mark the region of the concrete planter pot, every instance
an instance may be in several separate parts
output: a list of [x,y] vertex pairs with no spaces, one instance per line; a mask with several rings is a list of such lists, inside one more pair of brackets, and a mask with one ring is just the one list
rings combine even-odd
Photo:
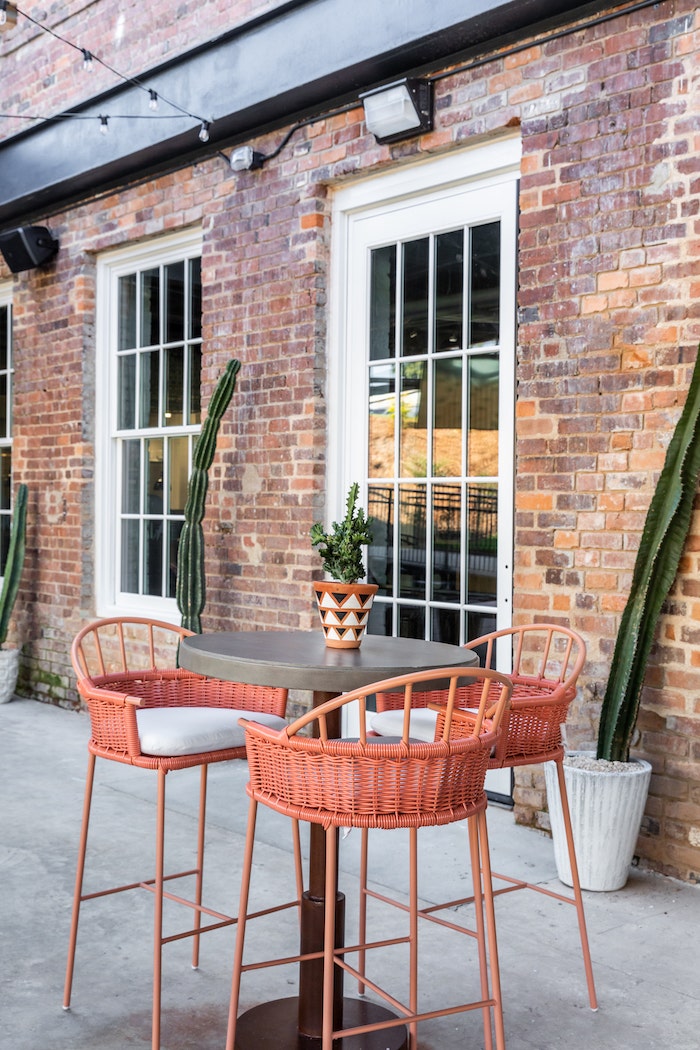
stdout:
[[379,585],[363,583],[346,583],[322,581],[313,584],[326,643],[330,648],[359,648],[368,620],[374,597]]
[[6,703],[12,700],[15,693],[18,675],[20,650],[17,648],[0,648],[0,703]]
[[[642,759],[622,764],[626,769],[583,768],[563,763],[581,888],[596,891],[611,891],[623,887],[626,883],[638,836],[650,783],[651,765]],[[544,767],[548,802],[556,865],[560,880],[570,887],[572,883],[555,763],[546,763]],[[595,752],[574,752],[571,756],[595,759]]]

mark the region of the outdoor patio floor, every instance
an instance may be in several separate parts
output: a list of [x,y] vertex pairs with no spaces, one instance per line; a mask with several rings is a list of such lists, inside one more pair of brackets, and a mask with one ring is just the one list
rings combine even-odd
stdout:
[[[88,717],[29,700],[0,705],[0,732],[3,739],[0,938],[0,1045],[8,1050],[120,1050],[150,1047],[152,898],[138,890],[87,903],[82,913],[71,1011],[62,1011],[61,1002],[89,730]],[[589,1010],[574,909],[536,893],[510,893],[497,900],[497,919],[508,1050],[660,1050],[696,1050],[700,1044],[700,978],[697,965],[700,924],[700,888],[634,869],[625,889],[612,894],[585,894],[591,948],[600,1004],[599,1012]],[[98,761],[86,889],[152,875],[155,774]],[[231,927],[203,937],[199,971],[190,968],[188,939],[165,947],[162,1050],[224,1050],[234,933]],[[214,908],[236,914],[247,807],[245,762],[211,767],[205,899]],[[466,999],[465,982],[473,982],[474,941],[427,926],[421,943],[424,1008]],[[558,888],[551,846],[546,835],[514,825],[510,811],[491,806],[489,820],[493,868]],[[421,894],[427,901],[467,894],[469,883],[465,826],[457,824],[423,833],[421,849]],[[289,899],[294,893],[288,820],[262,809],[252,886],[255,906]],[[190,866],[195,833],[198,775],[193,769],[168,776],[166,847],[170,868]],[[419,1029],[421,1050],[477,1050],[484,1044],[479,1012],[424,1022]],[[375,887],[406,893],[404,833],[376,833],[371,838],[370,875]],[[250,956],[293,954],[298,941],[293,911],[250,925]],[[293,966],[244,975],[242,1006],[295,994],[297,973]],[[348,898],[348,940],[354,937],[359,836],[352,831],[341,845],[341,886]],[[402,912],[372,909],[373,931],[404,932]],[[389,974],[403,995],[395,948],[378,960],[374,975]],[[181,926],[168,909],[169,928]],[[356,994],[346,979],[346,994]]]

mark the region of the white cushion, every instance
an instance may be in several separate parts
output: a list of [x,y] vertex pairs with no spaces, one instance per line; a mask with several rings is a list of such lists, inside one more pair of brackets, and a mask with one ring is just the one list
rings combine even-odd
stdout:
[[287,724],[282,717],[256,711],[210,707],[180,707],[176,708],[150,708],[137,711],[137,722],[142,753],[164,757],[172,757],[242,747],[245,743],[245,729],[237,723],[241,717],[278,729],[282,728]]
[[[425,708],[416,708],[410,712],[410,737],[423,742],[434,742],[438,712]],[[400,739],[403,731],[404,712],[402,708],[378,713],[371,717],[370,724],[373,731],[383,737],[396,737]]]

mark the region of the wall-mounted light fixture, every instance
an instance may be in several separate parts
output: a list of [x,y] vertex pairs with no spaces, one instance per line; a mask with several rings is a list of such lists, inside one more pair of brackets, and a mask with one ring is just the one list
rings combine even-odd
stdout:
[[234,150],[228,158],[231,170],[237,172],[247,170],[255,170],[262,167],[268,157],[249,146],[245,145]]
[[16,273],[37,267],[49,261],[58,252],[59,244],[46,227],[36,226],[27,226],[0,233],[0,251],[12,273]]
[[364,93],[359,96],[364,105],[366,126],[380,143],[390,143],[420,134],[432,129],[432,83],[428,80],[416,78],[406,78]]

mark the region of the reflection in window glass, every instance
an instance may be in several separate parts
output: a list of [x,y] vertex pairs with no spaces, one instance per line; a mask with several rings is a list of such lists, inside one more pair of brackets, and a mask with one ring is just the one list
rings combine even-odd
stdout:
[[433,475],[441,477],[462,475],[462,445],[463,441],[462,426],[462,358],[438,358],[434,365],[433,462],[432,469]]
[[426,362],[409,362],[401,366],[400,416],[399,420],[400,464],[399,472],[402,476],[417,477],[425,477],[427,470],[428,433],[426,420],[425,403],[427,399],[426,378]]
[[201,340],[202,329],[201,324],[202,298],[201,271],[201,258],[189,259],[190,299],[190,304],[188,314],[188,339]]
[[406,598],[415,598],[424,599],[426,595],[426,497],[427,491],[425,485],[401,485],[399,499],[400,563],[399,596]]
[[121,526],[121,590],[130,593],[139,593],[139,570],[140,558],[139,535],[139,521],[132,519],[123,519]]
[[367,549],[367,580],[379,586],[379,594],[391,594],[393,583],[394,540],[394,490],[392,485],[370,485],[368,492],[367,514],[372,518],[373,543]]
[[469,604],[495,605],[497,594],[497,543],[498,529],[497,486],[493,484],[469,484],[467,488],[467,516],[468,538],[467,577],[468,600]]
[[127,440],[122,443],[122,512],[126,514],[138,514],[140,510],[140,474],[141,468],[140,464],[141,442],[137,440]]
[[395,430],[396,408],[396,372],[394,364],[371,367],[369,377],[369,402],[368,423],[369,453],[368,474],[369,478],[390,477],[395,473]]
[[160,368],[160,353],[157,349],[150,352],[145,352],[140,355],[140,369],[141,410],[140,427],[145,428],[157,427],[159,423],[159,400],[160,384],[159,380]]
[[431,639],[447,644],[460,645],[460,614],[458,609],[448,609],[436,607],[432,611],[432,618]]
[[156,596],[163,595],[164,591],[163,572],[163,525],[162,521],[151,520],[147,519],[144,524],[144,593]]
[[433,568],[432,589],[432,599],[444,602],[458,603],[460,599],[461,579],[461,485],[434,485],[433,490],[433,543],[432,564]]
[[141,335],[140,346],[145,347],[160,344],[160,270],[156,268],[143,272],[141,276]]
[[187,437],[179,437],[168,440],[169,504],[168,509],[171,514],[184,514],[185,502],[186,502],[189,471],[188,465],[189,443]]
[[136,422],[136,354],[120,356],[118,363],[118,420],[117,425],[119,430],[134,429]]
[[184,279],[185,265],[183,261],[165,266],[165,304],[164,308],[165,326],[165,342],[183,341],[184,336],[185,311],[184,288]]
[[119,350],[132,349],[136,348],[137,284],[137,274],[130,274],[119,279],[118,286],[118,328],[117,345]]
[[183,424],[184,390],[183,386],[184,378],[184,348],[180,346],[165,351],[165,417],[164,421],[166,426],[179,426]]
[[470,347],[498,344],[499,338],[500,288],[500,222],[496,222],[473,227],[470,232]]
[[371,287],[370,346],[370,360],[375,361],[393,356],[395,351],[396,295],[396,245],[373,250],[371,254]]
[[145,441],[146,461],[146,490],[144,494],[144,503],[147,514],[162,514],[164,508],[163,504],[164,490],[164,443],[162,438],[156,438]]
[[168,532],[168,542],[166,582],[167,583],[166,596],[171,598],[176,596],[177,572],[177,554],[179,541],[184,521],[169,521]]
[[200,392],[201,376],[201,345],[197,344],[189,347],[189,424],[199,424],[201,421],[201,396]]
[[429,260],[430,244],[429,237],[403,244],[403,291],[402,302],[403,324],[403,340],[402,353],[406,355],[425,354],[428,349],[429,315]]
[[499,360],[496,354],[472,356],[469,360],[469,423],[467,448],[468,452],[468,475],[473,476],[496,476],[498,472],[498,410],[499,388]]
[[436,351],[461,349],[462,345],[464,268],[464,231],[460,229],[436,237],[435,347]]
[[398,612],[399,616],[398,633],[400,637],[419,639],[425,638],[425,607],[413,606],[399,605]]

